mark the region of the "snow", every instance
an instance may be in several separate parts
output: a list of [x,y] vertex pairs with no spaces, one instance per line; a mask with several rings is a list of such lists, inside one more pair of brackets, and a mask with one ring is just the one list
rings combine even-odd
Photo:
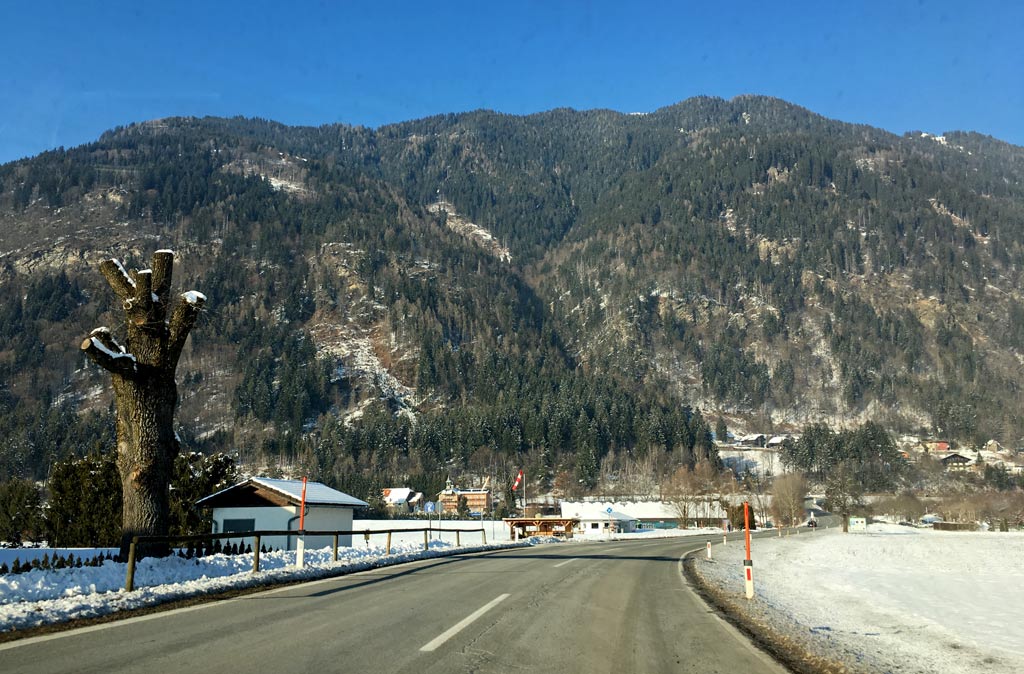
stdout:
[[112,258],[110,261],[114,263],[126,282],[132,287],[136,286],[134,279],[129,275],[127,271],[119,260]]
[[90,337],[90,340],[94,347],[108,355],[110,357],[115,359],[120,358],[127,358],[134,362],[136,360],[133,354],[122,352],[115,352],[106,347],[104,344],[95,337]]
[[182,296],[188,303],[193,305],[197,304],[201,302],[205,302],[207,298],[203,293],[197,291],[191,290],[182,294]]
[[[425,520],[355,520],[352,531],[377,531],[432,527],[428,550],[423,550],[423,534],[420,530],[393,534],[391,555],[387,554],[384,534],[371,535],[369,543],[358,533],[354,534],[352,547],[339,547],[337,562],[332,561],[332,549],[306,550],[303,570],[295,567],[295,551],[278,551],[260,555],[261,572],[252,574],[252,555],[215,555],[189,560],[176,556],[159,559],[142,559],[136,567],[134,591],[124,591],[126,564],[108,560],[102,566],[55,570],[34,570],[27,573],[0,575],[0,631],[22,629],[80,618],[89,618],[203,594],[293,580],[312,579],[451,554],[561,542],[557,539],[535,537],[516,542],[510,541],[508,528],[501,521],[445,520],[439,524],[446,529],[485,529],[488,543],[482,546],[478,531],[462,535],[462,547],[455,547],[455,533],[435,531],[439,525],[437,519],[429,523]],[[0,548],[0,561],[9,564],[16,556],[23,562],[55,551],[48,548]],[[601,541],[696,535],[707,531],[664,530],[655,532],[601,536]],[[69,551],[84,560],[105,549],[68,549],[57,551],[64,557]],[[596,543],[575,539],[571,544],[592,545]]]
[[307,505],[321,505],[363,507],[368,506],[366,502],[317,482],[312,481],[305,483],[301,480],[278,479],[253,477],[201,499],[196,503],[201,504],[225,493],[252,484],[256,484],[270,489],[286,496],[295,501],[300,502],[304,499]]
[[[1024,555],[1024,534],[944,532],[884,524],[871,524],[866,533],[842,535],[837,529],[778,538],[754,539],[752,549],[756,598],[743,608],[823,656],[863,666],[867,671],[967,673],[982,671],[994,673],[1024,672],[1024,626],[1020,608],[1024,603],[1024,570],[1018,562]],[[701,556],[696,568],[701,575],[743,600],[742,545],[715,547],[711,562]]]

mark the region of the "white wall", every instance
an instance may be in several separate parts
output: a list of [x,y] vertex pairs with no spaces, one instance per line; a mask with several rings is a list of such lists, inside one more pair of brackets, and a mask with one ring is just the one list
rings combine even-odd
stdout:
[[[581,519],[579,526],[574,530],[575,534],[592,537],[607,536],[613,533],[633,533],[636,529],[636,520],[619,520],[612,518],[595,518],[593,519]],[[598,528],[593,528],[593,524],[597,524]]]
[[[213,533],[222,533],[224,519],[255,519],[254,530],[297,530],[299,526],[299,506],[269,506],[261,507],[213,508]],[[305,530],[352,530],[353,510],[348,508],[308,506],[304,520]],[[261,544],[271,548],[290,550],[296,547],[296,537],[270,536],[261,539]],[[306,549],[322,548],[333,544],[333,536],[307,536],[305,544]],[[351,546],[351,536],[339,536],[339,546]],[[234,542],[252,544],[252,539],[244,540],[240,538],[224,541],[229,545]]]

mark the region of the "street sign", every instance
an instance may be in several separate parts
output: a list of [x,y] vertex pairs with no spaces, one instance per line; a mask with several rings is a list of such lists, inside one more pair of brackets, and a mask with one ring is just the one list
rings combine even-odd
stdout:
[[606,513],[607,513],[611,514],[613,511],[614,510],[610,507],[606,508]]
[[424,506],[425,512],[429,513],[433,513],[435,510],[435,503],[433,502],[427,501]]

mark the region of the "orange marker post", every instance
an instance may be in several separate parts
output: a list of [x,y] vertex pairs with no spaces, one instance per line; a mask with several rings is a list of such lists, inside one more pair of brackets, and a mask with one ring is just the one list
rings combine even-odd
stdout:
[[749,511],[749,502],[744,502],[744,516],[745,534],[746,556],[744,562],[745,584],[745,595],[748,600],[753,598],[754,594],[754,589],[752,567],[750,534]]

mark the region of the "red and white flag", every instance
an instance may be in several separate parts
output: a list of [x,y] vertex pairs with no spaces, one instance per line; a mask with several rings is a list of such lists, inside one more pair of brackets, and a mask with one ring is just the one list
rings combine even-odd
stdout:
[[516,491],[521,482],[523,478],[523,470],[520,469],[512,487],[512,491]]

